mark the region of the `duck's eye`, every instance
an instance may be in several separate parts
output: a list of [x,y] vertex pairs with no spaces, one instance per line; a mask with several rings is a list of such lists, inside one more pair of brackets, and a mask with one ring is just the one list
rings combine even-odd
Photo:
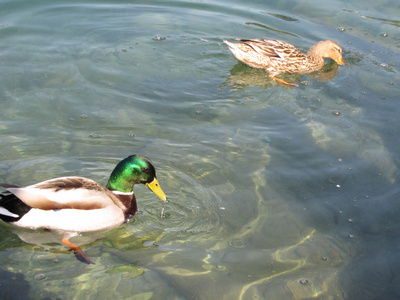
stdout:
[[149,168],[145,167],[142,167],[141,169],[143,172],[148,173],[149,172]]

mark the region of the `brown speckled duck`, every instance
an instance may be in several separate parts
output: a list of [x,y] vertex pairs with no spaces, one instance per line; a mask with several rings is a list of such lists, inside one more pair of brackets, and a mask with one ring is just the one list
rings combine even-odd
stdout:
[[225,42],[236,59],[253,68],[264,69],[269,72],[269,77],[279,82],[293,86],[298,86],[297,84],[289,83],[281,79],[274,77],[283,73],[296,73],[303,74],[312,72],[321,69],[324,65],[324,58],[330,58],[342,65],[347,64],[343,61],[342,54],[342,48],[336,42],[329,40],[317,42],[306,54],[301,52],[292,45],[283,41],[277,40],[249,39],[236,39],[242,43],[232,43],[225,40]]

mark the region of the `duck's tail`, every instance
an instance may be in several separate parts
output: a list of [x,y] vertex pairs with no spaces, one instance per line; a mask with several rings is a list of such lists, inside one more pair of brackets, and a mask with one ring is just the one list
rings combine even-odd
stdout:
[[[4,192],[0,193],[0,219],[8,223],[15,222],[21,219],[31,208],[9,191]],[[16,187],[16,186],[5,184],[0,184],[4,188]]]
[[236,48],[235,44],[228,41],[227,40],[223,40],[224,43],[231,49],[235,49]]

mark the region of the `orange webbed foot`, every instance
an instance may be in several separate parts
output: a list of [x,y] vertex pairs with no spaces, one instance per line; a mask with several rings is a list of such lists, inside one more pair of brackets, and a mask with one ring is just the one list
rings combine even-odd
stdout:
[[80,261],[84,263],[90,264],[94,264],[86,255],[81,249],[79,246],[77,246],[69,241],[68,239],[64,238],[63,237],[62,241],[64,244],[70,247],[69,251],[73,251],[76,258]]
[[281,83],[292,86],[299,87],[299,85],[298,84],[290,83],[287,82],[274,76],[270,74],[268,76],[273,79]]

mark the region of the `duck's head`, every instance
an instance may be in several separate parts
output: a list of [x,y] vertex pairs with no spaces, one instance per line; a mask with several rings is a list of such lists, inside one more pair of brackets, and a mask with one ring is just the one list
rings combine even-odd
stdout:
[[343,61],[342,54],[342,49],[336,42],[329,40],[325,40],[327,41],[321,41],[317,43],[310,49],[308,53],[309,55],[313,55],[325,58],[329,58],[341,65],[343,65],[348,64]]
[[156,172],[154,167],[151,161],[146,156],[138,155],[132,155],[119,162],[111,174],[106,186],[108,190],[115,191],[126,193],[131,193],[135,184],[144,184],[159,197],[162,201],[167,201],[166,195],[161,188],[156,177]]

